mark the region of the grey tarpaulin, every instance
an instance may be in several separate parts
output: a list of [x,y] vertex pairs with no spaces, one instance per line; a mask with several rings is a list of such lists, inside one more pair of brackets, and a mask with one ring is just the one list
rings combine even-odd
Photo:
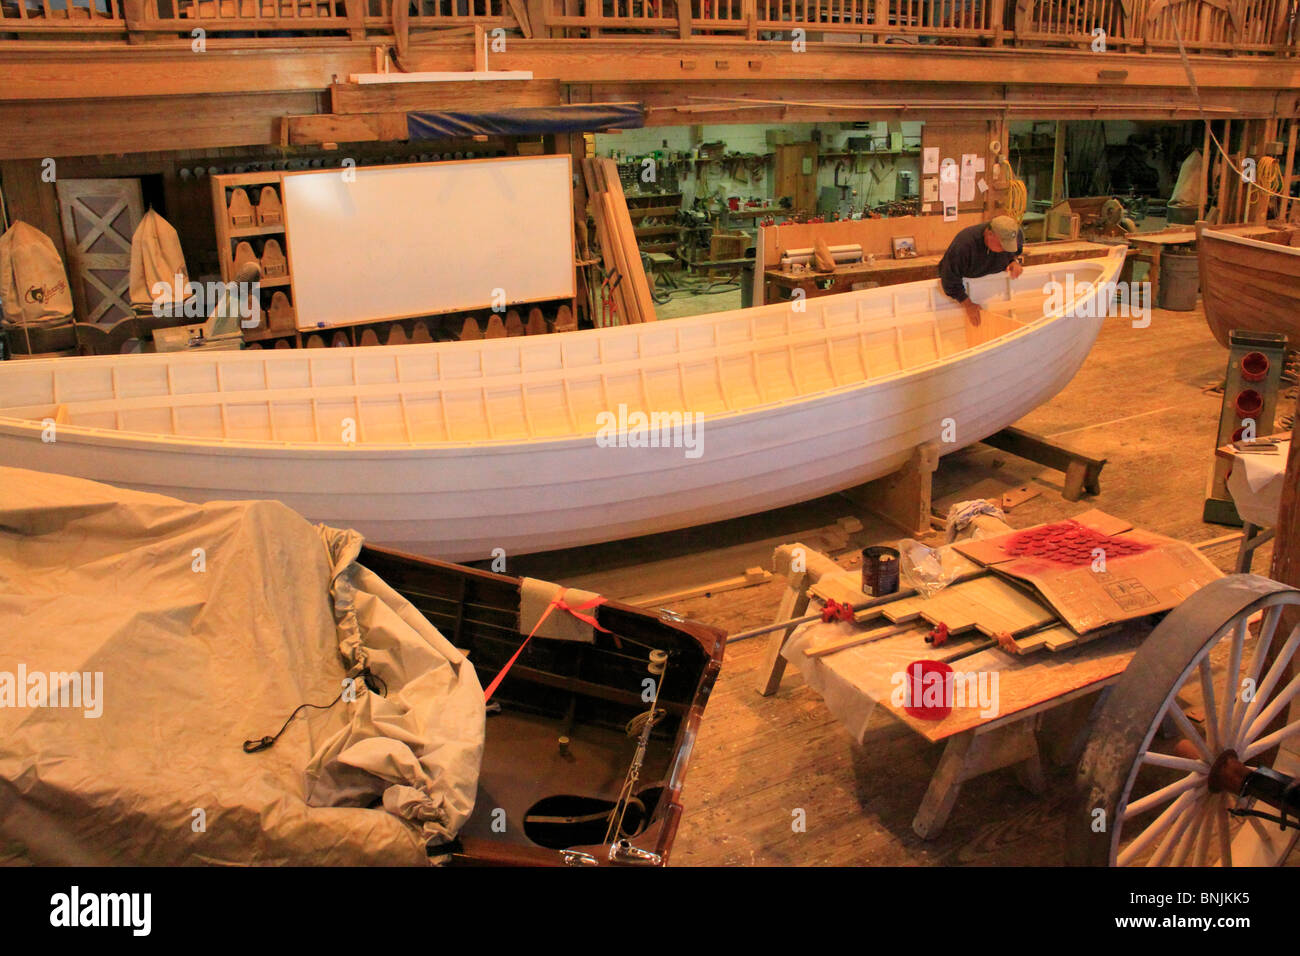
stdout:
[[407,118],[409,140],[416,141],[479,135],[534,135],[552,133],[592,132],[601,130],[643,128],[645,115],[641,104],[621,103],[617,104],[582,104],[516,108],[487,111],[431,111],[409,112]]
[[[95,865],[255,864],[356,865],[427,863],[426,846],[454,837],[473,809],[484,738],[484,693],[469,662],[401,596],[356,561],[362,541],[357,533],[312,525],[276,501],[216,502],[199,505],[68,477],[0,467],[0,863]],[[362,661],[388,685],[385,697],[370,693],[357,681],[355,699],[301,712],[272,748],[248,755],[243,741],[274,735],[301,703],[327,704],[339,695],[350,667]]]

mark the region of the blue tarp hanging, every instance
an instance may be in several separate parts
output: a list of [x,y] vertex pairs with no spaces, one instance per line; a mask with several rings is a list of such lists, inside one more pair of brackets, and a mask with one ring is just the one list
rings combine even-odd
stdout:
[[545,107],[527,107],[475,112],[455,111],[422,111],[407,113],[408,136],[411,141],[418,141],[486,134],[505,135],[533,135],[549,133],[593,132],[617,128],[622,129],[643,128],[645,115],[640,104],[577,104]]

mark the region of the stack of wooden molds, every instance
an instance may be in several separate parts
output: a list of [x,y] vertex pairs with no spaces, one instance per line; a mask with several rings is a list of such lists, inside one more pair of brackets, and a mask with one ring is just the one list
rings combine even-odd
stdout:
[[610,159],[584,159],[582,164],[590,213],[595,224],[606,273],[615,281],[621,277],[613,291],[613,297],[621,324],[655,321],[654,307],[616,164]]

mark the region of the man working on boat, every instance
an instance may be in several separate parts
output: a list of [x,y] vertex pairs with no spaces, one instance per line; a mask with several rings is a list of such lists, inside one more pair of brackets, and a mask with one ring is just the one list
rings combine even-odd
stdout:
[[1013,279],[1019,277],[1023,271],[1023,235],[1016,221],[1008,216],[997,216],[989,222],[977,224],[958,231],[939,264],[939,274],[944,292],[952,299],[962,304],[971,323],[979,325],[981,312],[979,306],[969,298],[963,280],[1006,271]]

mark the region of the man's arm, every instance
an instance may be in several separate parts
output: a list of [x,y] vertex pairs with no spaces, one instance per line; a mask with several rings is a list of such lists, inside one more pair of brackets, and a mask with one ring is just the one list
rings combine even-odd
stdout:
[[965,259],[965,250],[950,248],[939,263],[939,274],[943,291],[951,298],[960,303],[966,301],[968,297],[963,282],[963,266]]

